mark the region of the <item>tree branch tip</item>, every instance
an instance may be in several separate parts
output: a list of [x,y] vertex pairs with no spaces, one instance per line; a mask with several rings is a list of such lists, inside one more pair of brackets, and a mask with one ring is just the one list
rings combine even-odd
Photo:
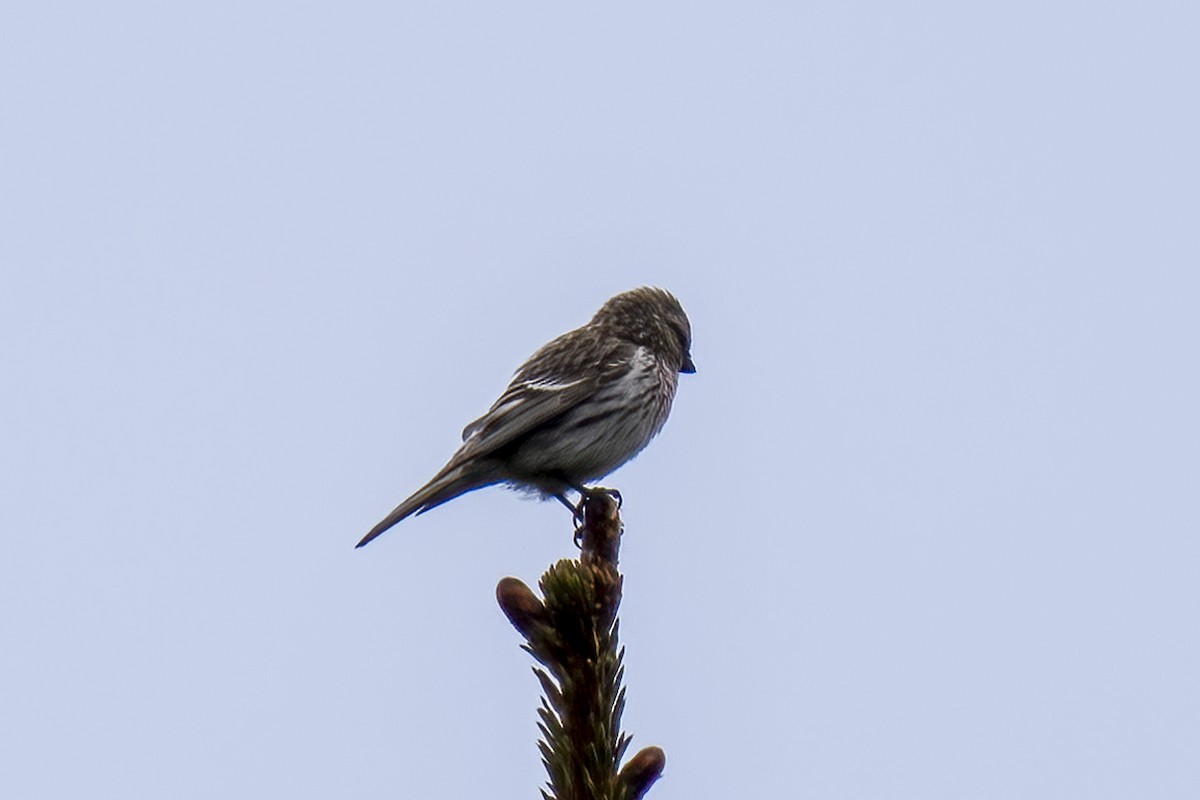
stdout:
[[595,488],[583,500],[583,523],[580,533],[581,561],[586,564],[605,563],[615,568],[617,566],[622,528],[619,512],[620,504],[615,494],[611,490]]
[[649,746],[639,751],[634,757],[629,760],[619,774],[618,780],[625,788],[627,800],[640,800],[654,783],[660,778],[665,768],[666,759],[664,750],[656,746]]
[[528,640],[535,628],[548,622],[547,612],[544,604],[525,583],[514,577],[505,577],[498,582],[496,589],[497,602],[512,625]]

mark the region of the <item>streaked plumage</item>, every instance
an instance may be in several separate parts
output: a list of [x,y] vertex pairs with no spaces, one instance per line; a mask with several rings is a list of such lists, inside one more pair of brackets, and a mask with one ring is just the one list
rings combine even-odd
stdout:
[[501,482],[562,498],[564,493],[610,473],[640,452],[665,424],[675,392],[678,374],[694,372],[690,354],[691,336],[690,324],[679,302],[666,290],[642,287],[610,298],[587,324],[554,339],[531,356],[488,412],[463,430],[463,444],[439,473],[371,530],[356,546],[363,546],[407,516],[422,513],[469,491]]

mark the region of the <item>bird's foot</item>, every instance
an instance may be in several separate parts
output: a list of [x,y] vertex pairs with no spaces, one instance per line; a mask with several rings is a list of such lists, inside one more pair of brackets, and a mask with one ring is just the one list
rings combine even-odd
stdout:
[[572,507],[572,517],[577,536],[584,524],[585,506],[588,496],[585,495],[580,498],[578,503]]
[[591,496],[597,493],[605,493],[611,496],[618,503],[618,509],[620,509],[623,502],[621,493],[618,490],[599,487],[589,487],[568,482],[567,486],[572,489],[580,495],[579,508],[582,508],[587,499]]
[[571,511],[574,525],[574,541],[577,547],[582,548],[582,538],[585,519],[585,508],[588,501],[592,496],[598,493],[606,493],[616,501],[618,511],[623,506],[623,499],[621,494],[617,489],[597,488],[590,488],[585,486],[570,484],[569,487],[580,494],[578,503],[572,504],[562,493],[554,496]]
[[567,509],[571,511],[574,528],[574,539],[576,546],[581,548],[584,517],[584,508],[588,495],[581,491],[581,495],[580,500],[576,503],[572,503],[564,494],[560,493],[554,495]]

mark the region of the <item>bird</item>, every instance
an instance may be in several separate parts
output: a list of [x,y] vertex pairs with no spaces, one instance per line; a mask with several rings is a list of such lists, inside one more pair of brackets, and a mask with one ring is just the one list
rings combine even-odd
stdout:
[[679,374],[696,372],[691,353],[692,336],[689,319],[674,294],[658,287],[640,287],[618,294],[606,301],[589,322],[550,341],[528,358],[490,409],[462,431],[462,444],[436,475],[401,503],[355,545],[359,549],[410,515],[419,515],[468,492],[500,483],[555,498],[577,513],[579,508],[566,498],[567,489],[588,497],[587,483],[606,476],[637,455],[662,430],[672,406]]

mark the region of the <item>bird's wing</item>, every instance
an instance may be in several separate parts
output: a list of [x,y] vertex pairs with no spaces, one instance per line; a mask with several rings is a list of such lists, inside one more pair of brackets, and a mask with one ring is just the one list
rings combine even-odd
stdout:
[[602,348],[580,349],[565,336],[551,342],[536,353],[518,373],[505,391],[486,414],[468,425],[463,432],[464,444],[451,460],[451,464],[488,455],[501,449],[585,401],[599,389],[628,369],[636,348],[628,343],[616,341]]

